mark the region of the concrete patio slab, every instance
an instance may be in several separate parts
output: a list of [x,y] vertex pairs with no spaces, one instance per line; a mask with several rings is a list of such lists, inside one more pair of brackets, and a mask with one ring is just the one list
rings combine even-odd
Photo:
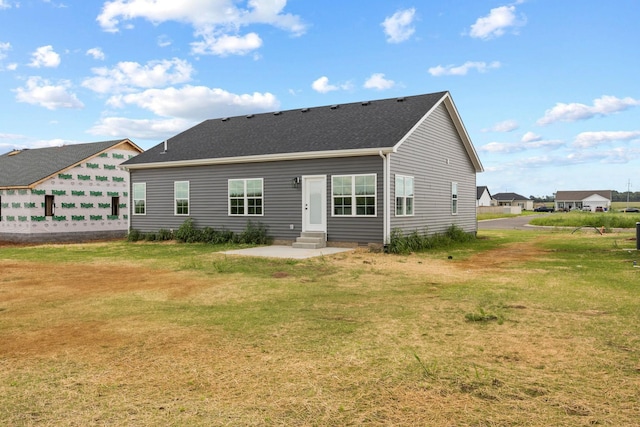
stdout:
[[246,256],[278,258],[299,259],[303,259],[334,254],[354,250],[353,248],[344,248],[328,247],[317,249],[301,249],[283,245],[272,245],[266,246],[226,251],[222,252],[223,254]]

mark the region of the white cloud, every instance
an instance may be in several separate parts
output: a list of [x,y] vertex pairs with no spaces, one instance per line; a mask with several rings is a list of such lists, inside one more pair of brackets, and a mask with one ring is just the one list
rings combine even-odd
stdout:
[[459,76],[466,75],[469,71],[474,69],[482,73],[486,72],[491,69],[496,69],[501,67],[501,63],[497,61],[492,62],[488,64],[485,62],[478,62],[467,61],[463,65],[457,66],[449,65],[445,67],[440,65],[428,69],[428,72],[433,76],[439,77],[440,76],[452,75]]
[[524,134],[521,140],[526,143],[530,142],[534,142],[541,141],[542,137],[534,133],[529,131]]
[[7,139],[22,139],[26,138],[26,136],[17,134],[0,133],[0,140]]
[[415,27],[412,25],[414,21],[416,11],[414,7],[409,9],[401,10],[386,18],[381,24],[387,37],[387,42],[392,43],[399,43],[408,40],[415,31]]
[[395,82],[393,80],[385,79],[385,74],[381,73],[374,73],[365,81],[364,86],[365,88],[370,89],[382,90],[389,89],[395,86]]
[[93,57],[94,59],[99,60],[103,60],[105,59],[105,55],[101,48],[95,47],[97,48],[92,48],[88,50],[87,50],[86,54]]
[[508,153],[522,151],[522,149],[519,145],[510,143],[491,142],[479,147],[479,151],[494,153]]
[[484,17],[478,18],[476,22],[471,27],[469,33],[471,37],[486,40],[504,35],[507,29],[510,28],[517,30],[518,27],[523,26],[526,22],[525,18],[519,19],[516,16],[516,10],[515,6],[511,5],[509,6],[503,6],[492,9],[488,15]]
[[332,91],[338,90],[339,88],[337,86],[329,84],[329,80],[327,76],[322,76],[313,82],[311,86],[316,91],[322,93],[326,93]]
[[617,147],[609,150],[582,150],[573,152],[566,156],[566,163],[573,164],[597,163],[604,164],[625,164],[640,158],[640,150],[636,149],[630,149],[626,147]]
[[221,56],[236,55],[245,55],[261,47],[263,42],[261,38],[255,33],[249,33],[242,37],[224,34],[219,36],[202,33],[203,41],[200,41],[191,43],[193,53],[198,54],[209,54]]
[[486,129],[482,129],[482,132],[510,132],[515,130],[519,128],[518,123],[514,120],[504,120],[506,121],[499,122],[494,125],[490,128]]
[[562,103],[558,103],[552,108],[546,111],[543,117],[536,122],[539,125],[546,125],[560,121],[567,122],[571,122],[590,119],[596,116],[604,116],[629,109],[629,108],[640,105],[640,101],[629,97],[622,99],[612,96],[605,95],[600,98],[595,99],[592,106],[579,103],[572,103],[568,104]]
[[46,3],[50,4],[52,7],[61,9],[69,7],[66,4],[62,3],[55,3],[51,0],[42,0]]
[[11,44],[8,42],[0,42],[0,60],[1,60],[7,57],[7,56],[6,52],[10,50],[11,50]]
[[82,85],[98,93],[110,93],[129,92],[139,88],[148,89],[146,88],[162,87],[173,84],[189,82],[194,68],[186,61],[176,58],[168,60],[151,61],[144,65],[134,62],[121,62],[112,68],[103,67],[91,69],[96,76],[84,80]]
[[113,107],[123,107],[127,105],[134,105],[164,117],[177,117],[190,120],[200,120],[218,116],[234,116],[259,111],[269,111],[278,109],[279,103],[272,93],[234,94],[222,89],[188,85],[182,88],[150,89],[139,93],[124,95],[118,95],[110,98],[107,103]]
[[564,145],[564,142],[560,140],[544,140],[536,135],[534,135],[529,132],[525,134],[520,142],[509,143],[491,142],[480,147],[478,150],[495,154],[499,153],[504,154],[520,152],[531,150],[542,149],[551,150],[556,149]]
[[254,49],[262,43],[257,34],[237,35],[240,28],[255,24],[271,25],[289,32],[296,36],[303,35],[307,27],[298,16],[285,13],[286,0],[248,0],[246,8],[238,7],[240,2],[229,0],[208,1],[204,0],[185,0],[178,2],[174,0],[114,0],[105,2],[97,20],[104,31],[117,32],[123,21],[131,21],[137,19],[145,19],[156,24],[171,21],[176,21],[189,24],[194,28],[196,37],[204,37],[203,41],[192,44],[194,52],[202,54],[231,54],[235,53],[246,54],[248,49]]
[[32,60],[29,66],[37,68],[44,67],[54,68],[58,66],[61,62],[60,55],[56,53],[51,45],[48,45],[37,48],[35,52],[32,55]]
[[2,71],[5,67],[8,70],[13,70],[17,69],[17,65],[16,63],[12,63],[8,64],[4,67],[3,68],[2,61],[3,59],[7,58],[7,52],[13,48],[9,42],[0,42],[0,71]]
[[166,47],[171,46],[173,42],[169,36],[167,35],[162,35],[157,38],[157,43],[159,47]]
[[0,133],[0,155],[7,152],[17,149],[30,148],[25,143],[27,138],[23,135],[18,134],[14,134]]
[[599,131],[595,132],[583,132],[577,135],[572,146],[579,148],[591,148],[599,145],[608,144],[617,141],[631,141],[640,140],[640,131]]
[[120,117],[108,117],[102,119],[87,131],[91,134],[112,137],[121,137],[125,136],[134,139],[164,140],[193,126],[198,122],[181,119],[147,120],[149,119],[132,119]]
[[71,87],[71,83],[65,80],[61,81],[56,85],[51,83],[47,80],[40,77],[30,77],[27,81],[25,87],[15,89],[17,101],[41,106],[51,110],[55,110],[61,108],[79,109],[84,107],[83,103],[79,101],[75,94],[68,92]]
[[0,0],[0,10],[2,9],[6,9],[11,8],[11,4],[4,0]]

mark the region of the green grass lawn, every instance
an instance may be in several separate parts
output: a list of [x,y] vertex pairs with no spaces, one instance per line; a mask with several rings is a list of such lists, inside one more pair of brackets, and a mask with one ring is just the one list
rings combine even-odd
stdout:
[[620,228],[631,228],[635,229],[637,222],[640,222],[640,213],[601,212],[589,212],[573,211],[568,213],[558,212],[551,213],[532,219],[530,225],[566,227],[604,227],[605,229]]
[[216,252],[224,248],[201,244],[107,242],[94,244],[0,247],[0,425],[184,425],[205,426],[250,425],[540,426],[637,425],[640,415],[640,287],[639,257],[632,232],[600,233],[553,230],[539,231],[482,231],[474,242],[428,252],[401,256],[373,253],[363,250],[304,260],[234,257]]

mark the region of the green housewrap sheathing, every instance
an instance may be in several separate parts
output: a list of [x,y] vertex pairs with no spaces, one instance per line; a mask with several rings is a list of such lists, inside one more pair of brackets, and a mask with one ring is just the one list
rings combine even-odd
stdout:
[[[53,240],[70,240],[62,236],[74,233],[99,236],[103,233],[117,232],[124,236],[128,229],[128,173],[119,167],[120,162],[137,154],[142,150],[125,139],[124,144],[96,155],[92,158],[77,164],[69,164],[69,170],[62,170],[37,184],[34,188],[26,189],[2,188],[2,174],[0,170],[0,240],[41,240],[49,235],[57,237]],[[0,157],[0,166],[12,160],[7,154]],[[12,155],[18,157],[24,153],[20,152]]]

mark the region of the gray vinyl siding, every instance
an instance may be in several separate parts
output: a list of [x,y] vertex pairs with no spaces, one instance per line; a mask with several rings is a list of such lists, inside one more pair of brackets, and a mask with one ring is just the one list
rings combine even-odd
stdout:
[[[442,103],[430,115],[399,148],[398,152],[391,155],[390,199],[391,203],[391,229],[400,228],[407,234],[416,230],[420,232],[439,233],[444,231],[453,224],[457,225],[468,232],[475,232],[477,228],[475,200],[476,200],[476,172],[450,117]],[[414,176],[414,216],[401,217],[395,215],[395,174]],[[458,215],[452,215],[451,206],[451,182],[458,182]]]
[[[238,164],[135,170],[130,171],[131,183],[146,183],[146,215],[131,215],[131,228],[142,231],[156,231],[160,229],[177,229],[188,218],[192,218],[197,228],[211,227],[240,232],[246,227],[248,220],[266,225],[270,236],[279,240],[293,240],[300,235],[302,228],[302,187],[292,188],[292,178],[306,175],[327,175],[327,240],[337,242],[380,243],[383,239],[383,180],[382,159],[378,156],[361,157]],[[377,174],[376,217],[332,217],[331,175]],[[246,179],[263,177],[263,216],[228,216],[228,179]],[[190,181],[189,216],[174,216],[174,181]]]

